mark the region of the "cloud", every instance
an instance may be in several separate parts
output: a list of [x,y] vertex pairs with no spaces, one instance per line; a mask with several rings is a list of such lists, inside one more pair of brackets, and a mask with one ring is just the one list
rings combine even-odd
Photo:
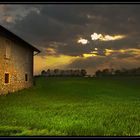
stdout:
[[22,20],[31,12],[36,12],[34,13],[39,14],[40,12],[40,7],[38,6],[31,6],[21,5],[23,6],[15,5],[0,5],[0,12],[1,12],[0,16],[2,20],[1,22],[4,23],[15,23],[17,19],[18,20]]
[[42,6],[44,7],[42,11],[42,13],[49,15],[47,16],[57,20],[58,21],[60,21],[67,25],[74,25],[83,26],[83,28],[86,24],[86,23],[90,22],[90,19],[87,18],[86,13],[82,12],[82,10],[81,10],[83,6],[81,5],[68,5],[66,4],[58,5],[52,4],[54,5]]
[[84,53],[82,56],[86,58],[86,57],[90,57],[97,56],[97,53],[91,53],[93,52],[89,53]]
[[121,57],[119,56],[127,57],[125,56],[129,57],[131,56],[132,58],[132,56],[135,57],[140,56],[140,49],[130,48],[126,49],[122,49],[116,50],[109,49],[105,49],[105,55],[108,56],[116,56]]
[[2,20],[7,23],[11,23],[15,22],[15,17],[11,16],[4,16],[3,15]]
[[94,40],[107,41],[117,40],[125,38],[125,35],[115,35],[113,36],[109,35],[105,35],[94,33],[92,34],[91,35],[91,39]]
[[79,43],[80,43],[84,45],[90,42],[86,39],[81,38],[76,42]]

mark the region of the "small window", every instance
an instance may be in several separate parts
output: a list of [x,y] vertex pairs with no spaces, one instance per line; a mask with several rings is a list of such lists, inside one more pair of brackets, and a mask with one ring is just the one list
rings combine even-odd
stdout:
[[10,46],[6,46],[6,54],[5,55],[8,60],[10,58],[11,48]]
[[25,74],[25,81],[28,81],[28,76],[29,75]]
[[29,52],[26,52],[26,63],[29,63]]
[[5,82],[6,84],[9,83],[9,73],[5,73]]

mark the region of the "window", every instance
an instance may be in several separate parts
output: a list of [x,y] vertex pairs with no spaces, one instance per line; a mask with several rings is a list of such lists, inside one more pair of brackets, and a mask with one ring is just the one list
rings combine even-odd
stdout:
[[5,55],[8,60],[10,58],[11,48],[11,47],[7,45],[6,48],[6,54]]
[[29,75],[25,74],[25,81],[28,81],[28,76]]
[[9,83],[9,73],[5,73],[5,82],[6,84]]
[[28,65],[29,61],[29,52],[26,52],[26,62]]

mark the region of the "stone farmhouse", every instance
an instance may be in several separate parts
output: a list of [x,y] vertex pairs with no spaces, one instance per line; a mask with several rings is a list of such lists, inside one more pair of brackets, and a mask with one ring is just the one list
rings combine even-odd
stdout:
[[19,37],[2,26],[0,24],[0,95],[3,94],[11,93],[22,89],[31,87],[33,84],[33,56],[39,53],[40,51],[36,48],[25,41]]

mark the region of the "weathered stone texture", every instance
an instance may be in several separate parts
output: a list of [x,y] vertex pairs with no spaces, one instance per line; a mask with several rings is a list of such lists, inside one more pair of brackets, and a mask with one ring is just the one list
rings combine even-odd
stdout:
[[[4,94],[9,93],[26,88],[31,87],[33,83],[33,51],[32,49],[28,47],[11,40],[2,36],[0,36],[0,94]],[[8,60],[5,56],[6,52],[6,46],[9,45],[10,45],[11,49],[10,50],[10,57]],[[8,72],[10,76],[10,82],[7,84],[5,84],[5,73]],[[28,81],[25,81],[25,76],[26,72],[28,75]]]

